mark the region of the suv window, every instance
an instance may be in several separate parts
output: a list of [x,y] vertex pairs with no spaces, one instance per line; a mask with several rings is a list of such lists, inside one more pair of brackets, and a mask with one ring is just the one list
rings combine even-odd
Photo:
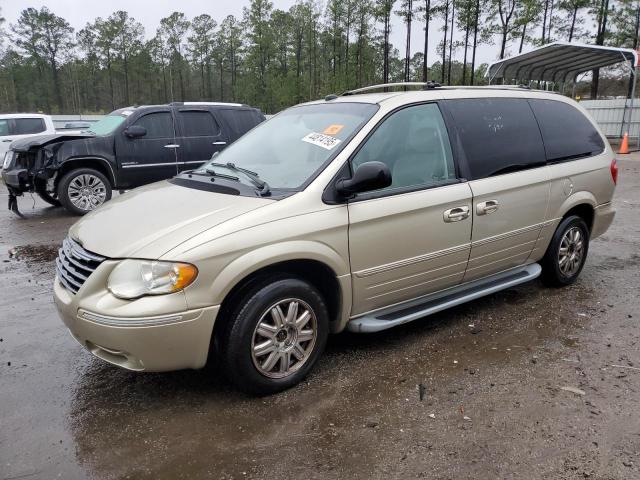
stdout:
[[238,138],[258,124],[262,120],[255,110],[243,109],[220,109],[218,111],[236,138]]
[[532,99],[529,102],[538,121],[542,135],[546,152],[547,161],[556,161],[584,157],[601,153],[604,149],[604,143],[600,135],[588,119],[576,108],[566,103],[554,100]]
[[33,134],[44,132],[46,128],[44,120],[40,118],[17,118],[13,120],[15,122],[11,133],[16,135]]
[[4,119],[0,120],[0,136],[34,134],[40,133],[46,131],[46,126],[44,120],[40,118],[17,118],[13,119]]
[[143,116],[136,120],[134,124],[144,127],[148,133],[143,138],[147,139],[162,138],[174,138],[174,130],[172,117],[170,112],[155,112]]
[[178,111],[178,120],[180,123],[183,137],[217,136],[220,132],[220,128],[210,112],[206,111]]
[[454,118],[467,159],[472,179],[478,179],[546,164],[544,147],[538,124],[526,99],[504,98],[478,98],[476,99],[463,99],[447,101],[447,106]]
[[430,185],[457,178],[447,131],[440,110],[435,103],[407,107],[393,114],[382,122],[351,161],[354,170],[363,163],[371,161],[379,161],[387,164],[392,174],[392,185],[384,190],[423,185]]

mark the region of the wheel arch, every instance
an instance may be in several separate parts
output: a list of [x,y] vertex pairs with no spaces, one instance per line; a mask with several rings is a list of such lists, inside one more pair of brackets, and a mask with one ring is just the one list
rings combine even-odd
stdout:
[[[343,330],[351,309],[351,283],[348,266],[338,254],[327,246],[313,242],[286,242],[285,246],[281,244],[268,246],[248,253],[229,264],[215,279],[212,286],[212,291],[217,292],[221,307],[217,322],[223,322],[242,296],[259,281],[278,275],[289,275],[304,279],[316,287],[325,299],[329,311],[331,330],[335,332]],[[316,244],[316,250],[311,249],[308,244],[303,248],[297,248],[292,243]],[[273,254],[274,249],[281,253]]]
[[558,218],[560,223],[565,218],[572,215],[576,215],[583,218],[591,233],[595,216],[595,209],[597,205],[595,197],[590,192],[582,191],[574,194],[567,198],[559,209],[555,218]]
[[93,156],[89,157],[80,157],[67,159],[60,163],[56,183],[56,187],[63,176],[67,173],[75,169],[84,168],[92,168],[103,174],[109,180],[112,188],[115,188],[115,173],[111,165],[108,160],[102,157],[96,157]]

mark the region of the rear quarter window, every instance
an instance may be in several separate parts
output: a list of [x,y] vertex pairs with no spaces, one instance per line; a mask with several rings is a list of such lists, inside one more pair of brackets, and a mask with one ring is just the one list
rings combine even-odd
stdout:
[[584,114],[572,105],[560,101],[541,99],[530,99],[529,103],[538,121],[542,135],[548,161],[558,161],[590,156],[601,153],[605,146],[601,136]]
[[255,109],[222,109],[218,111],[224,121],[231,131],[234,140],[243,135],[262,121],[263,121],[263,117]]
[[477,179],[539,166],[545,165],[545,152],[538,124],[526,99],[508,98],[449,99],[446,104],[454,119],[467,161],[472,179]]

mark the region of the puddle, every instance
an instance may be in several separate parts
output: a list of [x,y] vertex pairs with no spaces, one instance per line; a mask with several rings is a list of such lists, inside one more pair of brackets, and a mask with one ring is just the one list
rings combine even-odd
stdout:
[[[46,245],[24,245],[11,248],[6,248],[6,252],[12,259],[30,261],[40,263],[45,263],[52,262],[58,255],[58,246]],[[5,253],[5,248],[4,247],[0,252]]]

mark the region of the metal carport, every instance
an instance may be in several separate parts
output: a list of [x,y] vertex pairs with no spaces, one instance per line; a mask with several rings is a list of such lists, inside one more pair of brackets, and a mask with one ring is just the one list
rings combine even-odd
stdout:
[[[638,64],[638,53],[631,49],[557,41],[521,54],[494,62],[488,67],[487,76],[490,84],[499,82],[503,84],[516,83],[522,83],[528,85],[533,81],[559,83],[563,92],[567,81],[573,81],[574,90],[578,74],[621,63],[631,72],[630,80],[631,82],[630,111],[633,111],[636,81],[636,68]],[[627,121],[626,116],[627,107],[625,102],[625,111],[623,115],[621,131],[625,131],[624,126]]]

